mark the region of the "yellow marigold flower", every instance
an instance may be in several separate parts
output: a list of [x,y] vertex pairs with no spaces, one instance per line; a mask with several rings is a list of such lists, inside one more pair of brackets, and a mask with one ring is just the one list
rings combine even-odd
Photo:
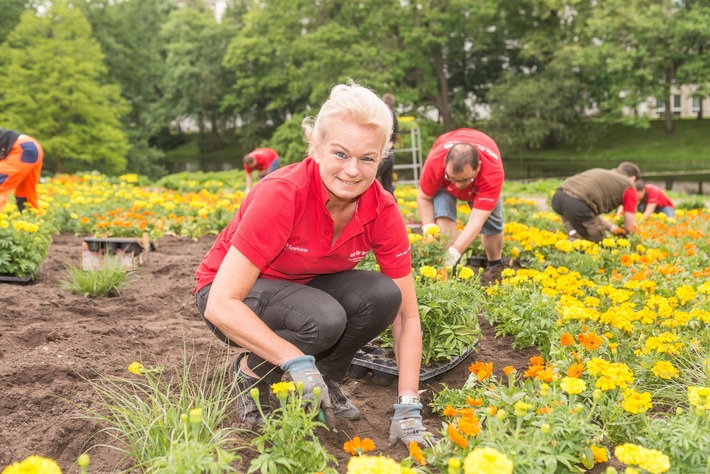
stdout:
[[461,267],[458,274],[458,278],[462,279],[463,280],[467,280],[471,279],[474,275],[473,271],[470,267],[466,266],[462,266],[464,267]]
[[129,365],[128,370],[130,372],[137,375],[143,375],[145,371],[145,370],[144,366],[139,362],[134,362]]
[[675,294],[679,299],[681,304],[685,304],[690,301],[696,298],[697,295],[694,289],[690,286],[681,286],[675,289]]
[[467,455],[464,461],[464,474],[512,474],[514,465],[512,461],[504,454],[491,447],[484,447],[482,448],[476,448]]
[[355,436],[354,438],[344,443],[343,449],[345,451],[353,456],[361,456],[365,453],[374,450],[376,447],[374,442],[370,438],[366,438],[362,439],[358,436]]
[[508,278],[509,277],[515,276],[516,273],[515,270],[514,270],[510,268],[507,268],[501,271],[501,276]]
[[384,456],[354,456],[350,458],[347,467],[347,474],[402,474],[403,471],[402,466],[392,459]]
[[661,474],[670,470],[670,462],[669,457],[657,450],[644,448],[644,447],[628,443],[615,447],[614,454],[622,463],[633,466],[637,466],[641,469],[645,470],[652,474]]
[[669,379],[679,376],[679,371],[670,362],[666,361],[658,361],[651,370],[653,374],[660,378],[665,379]]
[[410,233],[409,235],[408,233],[408,237],[410,245],[417,242],[422,240],[423,239],[422,235],[418,234],[414,234]]
[[698,408],[710,409],[710,387],[706,387],[688,386],[688,396],[690,404]]
[[525,416],[527,413],[532,407],[532,405],[525,402],[521,401],[517,401],[514,405],[514,411],[516,416]]
[[33,455],[20,462],[14,463],[6,467],[2,472],[2,474],[61,474],[61,470],[58,464],[53,460],[39,456]]
[[652,407],[651,400],[651,395],[649,392],[639,393],[632,389],[626,389],[623,394],[624,398],[622,405],[625,410],[631,413],[637,414],[646,412]]
[[586,382],[578,378],[566,377],[562,379],[560,386],[566,393],[571,394],[579,394],[583,392],[586,388]]
[[428,266],[422,266],[419,271],[420,274],[426,278],[431,280],[435,280],[437,276],[437,271],[434,267]]
[[436,237],[438,237],[440,234],[440,229],[437,225],[433,225],[427,229],[425,233],[425,235],[430,235]]
[[290,392],[294,392],[296,389],[294,382],[278,382],[271,385],[271,388],[274,394],[279,398],[285,398]]
[[595,445],[591,445],[589,449],[593,452],[594,463],[600,463],[608,461],[608,452],[606,448]]

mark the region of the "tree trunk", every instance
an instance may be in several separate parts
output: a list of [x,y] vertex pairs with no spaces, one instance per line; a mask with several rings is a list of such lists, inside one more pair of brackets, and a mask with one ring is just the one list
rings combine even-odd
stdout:
[[440,46],[437,45],[432,47],[432,57],[434,62],[435,72],[437,77],[438,87],[437,107],[441,115],[445,132],[451,131],[453,128],[451,113],[448,98],[448,83],[444,66],[443,53]]
[[213,138],[214,142],[214,146],[216,150],[220,150],[224,148],[224,144],[218,124],[218,119],[211,119],[211,131]]

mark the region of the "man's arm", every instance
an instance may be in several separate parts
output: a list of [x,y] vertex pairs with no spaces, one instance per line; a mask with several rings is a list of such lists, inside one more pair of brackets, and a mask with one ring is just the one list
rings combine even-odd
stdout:
[[246,175],[246,183],[245,192],[249,192],[252,186],[252,179],[251,172],[247,172]]
[[483,226],[492,212],[492,210],[487,211],[476,209],[472,209],[467,222],[465,226],[452,245],[458,252],[463,253],[471,244],[479,234]]
[[426,195],[420,188],[416,199],[419,217],[422,225],[433,224],[435,223],[433,201],[433,196]]
[[646,207],[645,212],[644,210],[643,216],[646,220],[649,216],[653,214],[657,206],[656,203],[651,203],[649,202]]

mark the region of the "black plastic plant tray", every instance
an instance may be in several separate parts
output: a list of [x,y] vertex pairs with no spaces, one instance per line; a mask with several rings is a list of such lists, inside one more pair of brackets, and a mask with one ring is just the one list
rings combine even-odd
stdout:
[[22,285],[28,285],[34,282],[31,276],[20,277],[8,275],[0,275],[0,283],[6,283]]
[[88,238],[89,237],[83,239],[88,246],[89,251],[94,252],[98,252],[103,249],[115,254],[117,249],[121,249],[124,253],[132,253],[137,256],[143,251],[143,247],[139,241],[135,238]]
[[[385,384],[391,383],[397,377],[398,373],[393,349],[380,347],[376,344],[371,342],[366,345],[360,350],[356,354],[350,366],[349,375],[355,378],[363,378],[367,376],[368,372],[372,372],[373,379],[377,379]],[[420,381],[424,381],[430,379],[446,372],[454,368],[471,354],[476,347],[469,348],[461,355],[444,362],[436,362],[427,367],[422,366],[420,370]]]

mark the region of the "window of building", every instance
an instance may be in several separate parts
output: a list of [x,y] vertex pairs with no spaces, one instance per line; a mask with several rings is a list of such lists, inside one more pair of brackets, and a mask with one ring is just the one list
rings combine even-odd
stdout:
[[679,94],[674,94],[672,97],[672,112],[673,116],[680,116],[682,111],[681,95]]
[[693,96],[692,99],[692,107],[691,109],[692,113],[696,114],[701,110],[702,102],[702,97],[700,96]]

